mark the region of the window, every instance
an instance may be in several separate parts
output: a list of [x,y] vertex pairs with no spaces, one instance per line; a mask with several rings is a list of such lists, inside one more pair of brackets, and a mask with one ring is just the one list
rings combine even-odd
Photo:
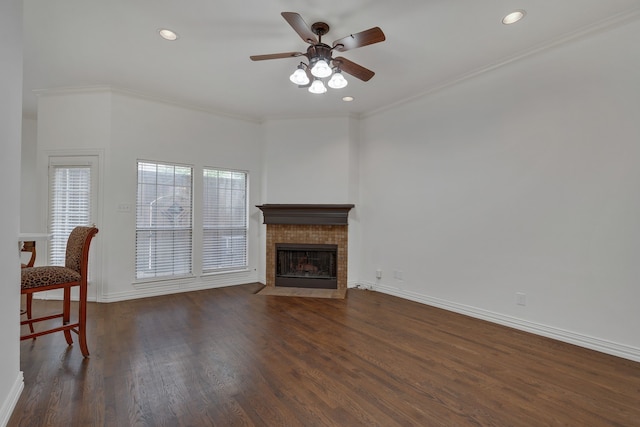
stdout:
[[247,202],[247,172],[203,168],[203,272],[214,272],[235,269],[247,268],[247,233],[248,229]]
[[192,274],[192,167],[185,166],[138,161],[138,179],[136,211],[136,279],[172,277]]
[[48,265],[65,265],[67,239],[74,227],[91,225],[92,219],[92,163],[80,162],[85,164],[74,165],[64,159],[50,160],[49,173],[49,231],[52,235],[49,245],[48,256]]

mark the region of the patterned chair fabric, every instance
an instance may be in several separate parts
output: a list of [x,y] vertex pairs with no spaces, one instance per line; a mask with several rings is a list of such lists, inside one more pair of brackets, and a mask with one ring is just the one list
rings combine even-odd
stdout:
[[66,249],[66,254],[65,267],[69,268],[81,274],[81,266],[84,247],[87,236],[96,228],[92,227],[88,227],[78,226],[73,229],[68,238]]
[[66,249],[65,267],[57,266],[44,266],[25,268],[21,269],[22,277],[22,289],[28,289],[72,282],[79,282],[81,279],[81,266],[84,248],[87,237],[95,227],[90,227],[78,226],[73,229],[68,238]]
[[22,278],[22,289],[27,289],[71,282],[79,282],[81,279],[81,274],[69,268],[58,266],[44,266],[40,267],[21,268]]

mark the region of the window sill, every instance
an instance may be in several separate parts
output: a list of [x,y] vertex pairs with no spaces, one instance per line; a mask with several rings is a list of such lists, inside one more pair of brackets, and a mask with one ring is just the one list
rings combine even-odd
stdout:
[[248,268],[244,268],[240,269],[234,269],[215,271],[208,272],[204,272],[200,275],[204,278],[207,277],[224,275],[233,274],[242,274],[249,273],[251,270]]
[[181,285],[193,282],[196,278],[193,274],[188,276],[184,276],[165,278],[160,278],[140,279],[133,282],[132,284],[135,289],[144,289],[155,288],[174,287],[177,285]]

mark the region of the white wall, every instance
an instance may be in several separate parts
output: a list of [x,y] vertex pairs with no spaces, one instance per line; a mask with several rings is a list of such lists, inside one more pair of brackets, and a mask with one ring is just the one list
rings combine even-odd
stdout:
[[[263,193],[263,202],[273,204],[356,204],[349,214],[349,244],[348,283],[353,286],[357,281],[358,277],[357,249],[359,245],[359,170],[358,147],[360,130],[358,121],[348,117],[333,118],[272,120],[265,123],[264,128],[266,142],[265,163],[265,189]],[[264,241],[262,247],[264,251]]]
[[[49,155],[74,153],[96,155],[100,157],[99,194],[97,224],[101,231],[92,245],[92,252],[96,251],[98,260],[93,267],[98,270],[96,285],[90,293],[92,299],[104,302],[250,282],[258,280],[260,264],[259,212],[254,205],[259,204],[262,172],[263,142],[259,124],[216,116],[209,113],[142,98],[104,88],[95,88],[90,90],[52,91],[42,94],[38,104],[38,164],[42,189],[46,186],[46,164]],[[215,166],[249,171],[251,185],[249,271],[205,276],[198,274],[198,256],[194,260],[194,278],[184,280],[149,283],[135,283],[135,213],[137,172],[136,163],[137,159],[183,163],[194,166],[196,173],[202,170],[202,166]],[[199,176],[195,176],[196,192],[201,191]],[[197,232],[193,242],[196,248],[201,244]],[[39,211],[44,223],[46,216],[46,206]],[[127,212],[121,209],[125,205],[131,209]]]
[[[264,203],[355,203],[356,207],[350,214],[350,240],[349,283],[356,284],[358,264],[353,248],[358,246],[359,226],[357,209],[359,188],[358,157],[359,122],[351,118],[335,118],[270,121],[262,125],[250,122],[220,117],[205,112],[142,98],[107,88],[56,90],[42,92],[39,98],[37,128],[38,187],[43,196],[24,203],[22,209],[38,212],[39,229],[46,230],[46,203],[38,200],[46,200],[47,162],[50,155],[93,154],[101,156],[101,195],[97,220],[98,226],[105,231],[92,243],[92,252],[98,252],[100,273],[95,287],[90,287],[90,299],[105,302],[193,289],[258,281],[264,282],[264,229],[262,214],[255,206]],[[151,285],[134,284],[136,159],[177,162],[201,167],[210,166],[250,171],[250,272],[198,277],[194,281],[165,282]],[[131,206],[131,212],[122,212],[118,207],[124,205]],[[30,151],[30,141],[25,140],[24,152]],[[46,259],[46,251],[40,251],[39,259]],[[196,256],[194,270],[198,272],[199,264]],[[194,243],[197,249],[200,243],[196,235]]]
[[40,199],[37,175],[37,122],[35,118],[23,118],[22,127],[21,166],[21,184],[20,188],[21,206],[20,211],[21,231],[26,232],[43,232],[40,223],[40,216],[37,208],[31,205],[33,201]]
[[20,304],[19,277],[20,272],[17,241],[20,228],[20,177],[22,102],[22,2],[18,0],[5,0],[0,3],[0,34],[2,38],[0,45],[0,58],[2,58],[2,78],[0,78],[0,142],[2,149],[0,160],[0,181],[5,184],[1,186],[3,204],[0,225],[0,268],[3,272],[0,290],[0,322],[3,326],[0,330],[0,341],[2,345],[2,363],[0,363],[0,425],[6,425],[23,387],[23,379],[19,364],[19,312],[18,308]]
[[[640,23],[636,22],[513,63],[405,105],[365,119],[361,150],[361,280],[380,290],[640,360],[640,310],[636,309],[640,296],[640,191],[640,120],[640,52],[636,46],[640,36]],[[526,294],[526,306],[516,305],[517,292]],[[383,269],[383,279],[375,281],[375,269]]]
[[[103,161],[104,152],[110,143],[111,133],[111,118],[110,113],[111,91],[102,89],[42,92],[38,100],[37,139],[37,198],[34,202],[34,211],[38,213],[39,225],[35,231],[48,231],[48,168],[50,156],[94,156]],[[89,300],[96,301],[105,278],[101,276],[105,266],[97,261],[103,257],[104,233],[100,233],[91,243],[88,295]],[[102,200],[98,200],[97,205],[92,213],[92,219],[100,230],[103,217]],[[38,254],[36,264],[45,265],[48,256],[47,245],[38,245]],[[62,291],[49,291],[49,292],[37,294],[37,298],[62,299]],[[101,166],[98,166],[98,185],[103,182]],[[72,297],[76,298],[77,292],[76,288],[72,292]]]
[[[112,105],[112,140],[107,159],[104,208],[105,216],[104,227],[113,234],[105,244],[107,249],[105,266],[109,272],[102,300],[107,301],[167,292],[172,292],[253,282],[258,280],[259,271],[262,267],[260,245],[261,216],[256,206],[261,201],[263,141],[260,124],[216,116],[209,113],[142,99],[122,94],[115,94]],[[134,277],[135,239],[136,163],[137,159],[183,163],[194,166],[194,209],[200,207],[201,175],[203,166],[227,168],[248,171],[250,184],[249,216],[249,271],[197,277],[190,282],[165,283],[164,289],[158,289],[157,284],[151,289],[142,285],[131,286]],[[117,212],[117,206],[124,203],[134,207],[131,213]],[[200,237],[197,232],[194,236],[195,253],[201,245]],[[198,272],[201,267],[197,255],[194,259],[194,271]],[[195,223],[196,228],[202,225]]]
[[318,203],[322,204],[351,203],[349,166],[352,161],[350,130],[351,118],[324,118],[322,119],[300,119],[274,120],[264,123],[267,150],[265,155],[266,173],[266,190],[264,195],[266,203]]

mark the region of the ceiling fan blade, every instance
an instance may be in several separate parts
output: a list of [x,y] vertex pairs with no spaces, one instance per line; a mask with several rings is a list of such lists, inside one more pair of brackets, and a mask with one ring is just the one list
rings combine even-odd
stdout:
[[335,50],[342,52],[352,49],[384,41],[386,38],[382,30],[378,27],[374,27],[367,30],[347,36],[338,40],[334,41],[333,46]]
[[341,57],[333,58],[333,62],[343,71],[361,80],[366,82],[372,78],[375,74],[374,72],[368,69],[345,58]]
[[286,53],[281,53],[261,55],[256,55],[250,56],[250,59],[254,61],[266,60],[275,59],[295,57],[302,56],[304,55],[304,53],[298,52],[284,52]]
[[282,12],[281,14],[283,17],[305,42],[312,44],[318,43],[316,36],[311,30],[310,28],[299,14],[294,12]]

